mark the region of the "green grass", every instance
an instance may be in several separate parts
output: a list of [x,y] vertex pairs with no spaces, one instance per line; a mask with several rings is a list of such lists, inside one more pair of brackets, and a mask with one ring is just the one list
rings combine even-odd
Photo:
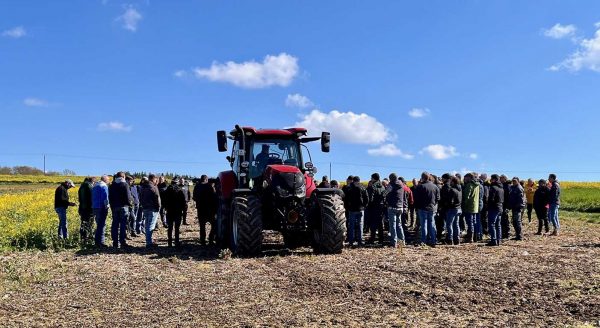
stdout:
[[572,211],[594,213],[600,213],[600,189],[598,188],[572,187],[574,188],[566,188],[562,190],[561,197],[561,209],[567,211]]

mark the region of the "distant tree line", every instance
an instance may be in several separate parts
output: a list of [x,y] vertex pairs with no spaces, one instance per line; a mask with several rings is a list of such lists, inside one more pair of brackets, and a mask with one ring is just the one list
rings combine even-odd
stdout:
[[158,172],[148,172],[143,171],[139,172],[126,172],[126,175],[129,175],[134,177],[137,179],[139,179],[143,177],[147,177],[150,173],[154,174],[158,176],[163,176],[167,179],[171,179],[176,176],[182,177],[183,178],[187,180],[191,180],[195,178],[195,176],[180,174],[179,174],[172,172],[156,173]]
[[63,175],[68,176],[75,176],[76,172],[70,169],[66,169],[61,172],[55,171],[49,171],[45,173],[43,170],[34,167],[28,166],[16,166],[12,167],[4,166],[0,166],[0,175],[31,175],[36,176],[40,175],[55,176]]

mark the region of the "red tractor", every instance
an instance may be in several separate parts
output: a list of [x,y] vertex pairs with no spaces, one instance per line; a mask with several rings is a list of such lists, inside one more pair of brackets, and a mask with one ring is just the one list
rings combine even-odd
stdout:
[[330,136],[329,132],[323,132],[321,137],[307,137],[307,131],[303,128],[271,129],[259,129],[237,126],[228,134],[224,131],[217,131],[218,148],[220,152],[226,152],[228,148],[227,139],[233,140],[231,154],[227,159],[232,169],[219,174],[217,184],[220,205],[217,217],[217,239],[222,248],[230,248],[235,255],[244,256],[254,256],[260,254],[263,241],[263,230],[273,230],[281,232],[287,247],[312,246],[315,252],[328,254],[341,253],[346,229],[344,208],[342,200],[335,189],[325,188],[317,188],[313,179],[316,169],[310,161],[304,162],[302,148],[306,149],[306,154],[311,158],[305,143],[321,140],[321,148],[323,152],[329,152]]

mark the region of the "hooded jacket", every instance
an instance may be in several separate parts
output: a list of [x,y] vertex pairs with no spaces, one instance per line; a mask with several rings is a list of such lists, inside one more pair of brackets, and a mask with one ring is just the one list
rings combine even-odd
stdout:
[[519,185],[511,185],[509,188],[509,205],[512,210],[520,210],[524,208],[525,207],[524,188]]
[[392,208],[399,209],[403,208],[404,198],[405,191],[400,181],[393,181],[395,182],[390,182],[389,186],[391,187],[389,191],[386,196],[387,207]]
[[558,181],[555,180],[550,189],[550,196],[549,203],[551,206],[554,205],[560,205],[560,199],[561,189]]
[[462,192],[462,209],[464,213],[469,213],[473,214],[475,213],[479,213],[480,193],[480,185],[476,180],[472,180],[464,185]]
[[196,207],[199,213],[207,215],[212,215],[216,213],[218,205],[218,198],[216,192],[210,183],[200,183],[195,185],[193,193],[193,199],[196,203]]
[[550,190],[547,186],[543,186],[538,188],[537,188],[534,194],[533,199],[533,208],[539,211],[544,209],[547,208],[550,200]]
[[495,209],[499,211],[503,211],[504,199],[504,189],[502,183],[498,182],[491,183],[489,188],[488,203],[488,209]]
[[132,206],[133,200],[131,193],[130,186],[121,178],[117,178],[108,188],[109,203],[112,208],[118,208]]
[[345,194],[345,199],[344,201],[348,211],[352,212],[356,212],[363,211],[365,207],[369,203],[369,198],[366,189],[358,182],[354,182],[349,185]]
[[79,209],[80,210],[91,210],[92,208],[92,189],[93,187],[91,182],[87,181],[83,183],[82,183],[78,191]]
[[178,184],[170,184],[164,193],[164,195],[161,199],[163,205],[167,211],[167,216],[182,216],[187,204],[184,191]]
[[376,208],[377,207],[381,208],[385,206],[385,193],[386,193],[385,189],[380,181],[374,181],[367,189],[369,200],[368,206],[372,208]]
[[418,184],[413,194],[415,201],[415,208],[418,209],[427,211],[436,212],[438,203],[440,199],[440,191],[439,187],[430,181]]
[[55,192],[55,196],[54,207],[57,208],[66,208],[72,205],[72,204],[69,200],[69,196],[67,186],[63,183],[62,183],[56,188]]
[[140,204],[143,210],[147,210],[155,212],[158,212],[161,206],[161,200],[159,191],[157,187],[152,182],[148,181],[149,182],[141,184],[140,193]]
[[109,205],[108,191],[108,187],[104,181],[98,181],[92,189],[92,209],[98,209],[107,208]]

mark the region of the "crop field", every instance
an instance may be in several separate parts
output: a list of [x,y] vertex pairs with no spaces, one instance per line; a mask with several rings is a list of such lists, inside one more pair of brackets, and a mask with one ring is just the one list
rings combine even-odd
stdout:
[[[290,251],[284,248],[279,233],[267,233],[263,256],[249,259],[233,258],[213,247],[199,245],[195,212],[190,207],[189,222],[193,224],[182,228],[183,249],[178,251],[166,248],[166,232],[163,227],[155,236],[160,248],[145,250],[142,236],[129,241],[133,248],[127,251],[99,250],[78,245],[79,221],[75,207],[68,211],[70,238],[64,243],[57,239],[57,217],[52,207],[55,184],[27,183],[0,184],[0,321],[7,327],[36,326],[183,326],[382,326],[492,326],[501,322],[508,326],[595,326],[600,318],[600,217],[597,204],[600,198],[600,184],[563,183],[563,204],[561,213],[562,233],[559,237],[535,236],[536,220],[524,224],[525,242],[508,241],[501,248],[489,248],[480,243],[432,248],[408,246],[400,249],[373,247],[346,250],[340,255],[314,256],[308,248]],[[71,199],[76,200],[77,188],[70,190]]]

